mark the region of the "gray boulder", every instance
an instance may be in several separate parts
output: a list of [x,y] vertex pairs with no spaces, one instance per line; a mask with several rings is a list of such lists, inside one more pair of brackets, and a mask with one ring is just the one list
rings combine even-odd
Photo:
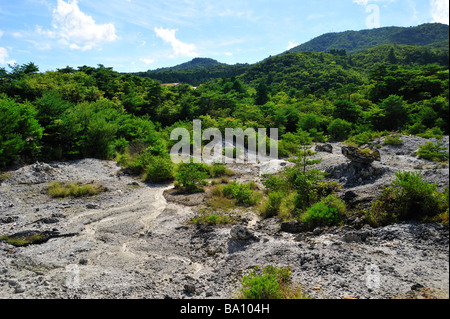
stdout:
[[241,225],[236,225],[238,226],[235,226],[231,229],[230,234],[231,238],[237,240],[244,241],[248,240],[255,239],[255,238],[254,234],[245,227]]
[[333,153],[333,146],[330,144],[318,144],[320,145],[316,145],[315,151],[318,152],[322,152]]

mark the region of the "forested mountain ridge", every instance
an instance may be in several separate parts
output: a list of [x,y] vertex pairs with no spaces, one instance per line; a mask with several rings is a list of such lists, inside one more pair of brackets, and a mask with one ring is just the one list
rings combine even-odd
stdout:
[[249,64],[240,64],[230,65],[222,63],[212,59],[200,58],[196,58],[190,61],[173,67],[163,68],[141,72],[133,73],[133,75],[150,78],[165,83],[184,83],[196,86],[214,79],[231,77],[240,75],[248,68]]
[[[357,53],[380,45],[389,44],[401,44],[408,45],[431,46],[437,43],[441,43],[449,40],[449,26],[441,23],[430,23],[412,27],[387,27],[357,31],[349,31],[334,33],[328,33],[317,37],[286,52],[299,52],[303,51],[322,52],[328,52],[332,50],[346,50],[348,54]],[[444,47],[440,44],[440,48]]]
[[[307,65],[303,63],[297,64],[293,61],[319,59],[309,66],[321,69],[325,60],[328,64],[333,62],[347,70],[351,69],[360,74],[362,69],[368,69],[377,63],[387,63],[401,65],[425,65],[433,63],[449,68],[449,55],[448,51],[421,46],[407,45],[381,45],[356,54],[348,55],[343,51],[333,51],[329,54],[312,52],[305,52],[289,53],[270,57],[260,62],[251,65],[247,64],[241,64],[231,65],[221,64],[205,67],[187,69],[169,68],[158,71],[133,73],[133,75],[150,78],[165,83],[182,83],[197,86],[212,80],[224,78],[239,77],[246,81],[264,81],[269,83],[276,82],[283,78],[283,81],[288,81],[289,73],[296,73]],[[270,65],[270,70],[264,68]]]
[[[361,69],[368,69],[376,63],[386,63],[402,65],[424,65],[434,63],[448,68],[449,62],[449,52],[448,48],[449,34],[449,27],[443,24],[433,23],[408,28],[396,27],[388,27],[376,29],[325,34],[282,54],[271,57],[254,64],[242,64],[228,65],[209,58],[196,58],[191,61],[172,67],[157,69],[133,74],[142,77],[148,77],[166,83],[184,83],[196,86],[215,79],[228,78],[239,76],[245,81],[255,82],[263,80],[268,83],[277,82],[294,82],[289,77],[302,69],[304,64],[291,64],[295,60],[307,60],[321,55],[313,55],[308,53],[331,53],[334,57],[337,69],[331,71],[328,64],[327,70],[317,71],[323,73],[344,72],[338,68],[352,69],[360,74]],[[325,59],[330,61],[330,56],[324,55],[319,58],[318,63],[322,64]],[[293,86],[298,87],[306,78],[300,75],[300,82]],[[316,62],[310,65],[310,67],[320,68]],[[293,54],[297,54],[294,58]]]

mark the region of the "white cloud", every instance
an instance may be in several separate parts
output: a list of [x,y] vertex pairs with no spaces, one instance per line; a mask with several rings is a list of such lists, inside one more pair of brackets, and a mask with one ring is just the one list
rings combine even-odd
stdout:
[[8,50],[6,48],[0,47],[0,65],[4,64],[8,64],[13,65],[17,62],[14,60],[7,60],[9,56],[8,54]]
[[146,58],[140,58],[139,60],[144,63],[148,65],[153,63],[156,62],[152,59]]
[[289,41],[288,44],[289,45],[285,48],[288,50],[292,49],[297,46],[299,45],[299,44],[293,41]]
[[173,29],[156,28],[155,26],[154,30],[157,36],[164,40],[165,43],[170,43],[175,53],[170,57],[179,56],[197,57],[198,53],[196,51],[196,46],[193,44],[188,44],[181,41],[176,38],[175,34],[177,30]]
[[447,24],[449,24],[449,3],[445,0],[430,0],[431,8],[431,12],[433,20],[433,22],[437,22]]
[[357,4],[366,6],[370,0],[353,0],[353,2]]
[[8,57],[8,52],[5,48],[1,47],[0,48],[0,64],[5,64],[6,60]]
[[375,3],[392,3],[396,1],[397,0],[353,0],[353,3],[355,3],[362,6],[366,6],[370,4],[369,3],[373,5]]
[[69,44],[69,49],[78,50],[90,50],[102,43],[107,42],[112,42],[118,39],[116,32],[115,27],[112,23],[102,24],[97,24],[92,17],[82,12],[78,6],[77,0],[69,0],[66,2],[62,0],[58,0],[57,4],[57,8],[53,10],[53,31],[45,31],[38,27],[37,28],[38,32],[52,38],[57,37]]

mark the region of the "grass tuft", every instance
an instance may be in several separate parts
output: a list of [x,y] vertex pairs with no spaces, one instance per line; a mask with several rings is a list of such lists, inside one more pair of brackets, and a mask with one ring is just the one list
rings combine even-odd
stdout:
[[83,197],[87,197],[96,195],[107,190],[105,187],[99,184],[91,184],[69,183],[62,183],[57,181],[49,185],[47,189],[48,193],[51,197],[57,198],[76,197],[74,198]]

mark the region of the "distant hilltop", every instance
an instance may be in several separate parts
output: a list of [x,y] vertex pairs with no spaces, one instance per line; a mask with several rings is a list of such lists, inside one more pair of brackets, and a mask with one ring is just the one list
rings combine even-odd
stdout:
[[228,64],[221,63],[213,59],[209,58],[194,58],[194,59],[188,62],[178,65],[171,67],[161,68],[154,70],[148,70],[149,73],[158,73],[171,71],[192,70],[200,68],[206,68],[214,66],[220,66],[220,65],[224,66]]
[[449,25],[438,23],[430,23],[412,27],[387,27],[357,31],[348,31],[336,33],[328,33],[315,38],[305,43],[293,48],[286,52],[300,52],[304,51],[317,52],[328,52],[332,50],[344,50],[349,54],[354,54],[378,46],[388,44],[427,46],[431,48],[448,49],[449,41]]

